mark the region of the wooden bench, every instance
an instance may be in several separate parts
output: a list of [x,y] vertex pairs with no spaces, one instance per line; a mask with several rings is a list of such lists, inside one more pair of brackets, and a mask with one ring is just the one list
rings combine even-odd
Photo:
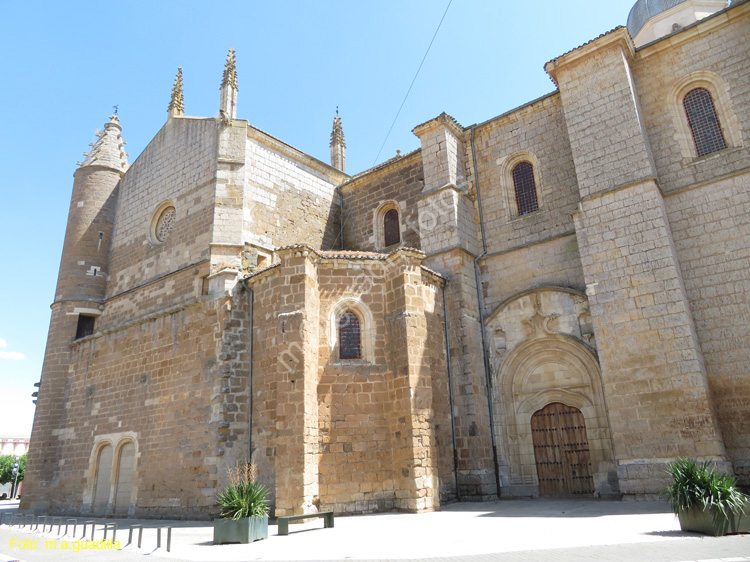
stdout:
[[278,531],[278,535],[289,535],[289,522],[311,518],[324,517],[324,528],[334,528],[334,512],[330,511],[328,512],[320,512],[308,514],[280,517],[277,518]]

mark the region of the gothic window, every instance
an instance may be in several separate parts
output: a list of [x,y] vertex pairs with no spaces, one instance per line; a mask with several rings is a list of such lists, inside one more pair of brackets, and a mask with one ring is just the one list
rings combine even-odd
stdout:
[[153,212],[150,229],[150,242],[157,245],[163,244],[174,230],[176,223],[176,209],[174,204],[170,201],[163,201]]
[[339,318],[339,359],[359,359],[362,357],[361,348],[360,325],[359,319],[354,312],[348,310]]
[[533,166],[530,162],[524,161],[516,165],[512,171],[512,175],[515,192],[515,197],[519,216],[538,210],[538,203],[535,178]]
[[683,104],[698,156],[701,156],[724,149],[727,146],[711,93],[705,88],[694,88],[684,97]]
[[395,209],[390,209],[385,213],[383,218],[384,228],[384,243],[386,247],[400,243],[400,232],[398,211]]

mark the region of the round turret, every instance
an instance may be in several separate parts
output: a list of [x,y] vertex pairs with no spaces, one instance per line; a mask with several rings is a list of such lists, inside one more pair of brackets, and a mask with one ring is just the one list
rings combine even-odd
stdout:
[[106,287],[106,274],[108,270],[109,248],[113,227],[116,204],[116,186],[128,167],[118,118],[112,115],[89,152],[83,153],[86,157],[75,174],[62,257],[55,300],[90,302],[97,303],[104,298]]

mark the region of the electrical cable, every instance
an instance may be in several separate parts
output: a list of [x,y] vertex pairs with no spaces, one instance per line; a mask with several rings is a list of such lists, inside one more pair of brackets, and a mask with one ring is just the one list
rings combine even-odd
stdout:
[[387,134],[373,162],[374,167],[390,135],[409,95],[431,48],[451,5],[453,0],[449,0],[448,4],[438,25],[428,47],[418,68],[395,117]]

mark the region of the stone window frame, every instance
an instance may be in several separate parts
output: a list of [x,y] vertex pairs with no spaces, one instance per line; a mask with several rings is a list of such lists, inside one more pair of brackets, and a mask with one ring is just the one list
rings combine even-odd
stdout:
[[162,216],[170,207],[175,209],[176,214],[176,205],[170,200],[165,200],[155,207],[155,210],[153,211],[149,230],[149,241],[154,245],[163,245],[167,240],[160,240],[157,235],[157,229]]
[[347,309],[339,318],[338,328],[339,356],[339,360],[352,359],[362,359],[361,325],[360,318],[354,311]]
[[[514,153],[498,159],[497,163],[501,168],[501,187],[507,215],[508,221],[520,220],[529,217],[535,216],[544,211],[544,203],[542,195],[542,191],[543,179],[541,173],[541,166],[539,160],[533,152],[523,150]],[[532,167],[536,193],[537,209],[533,211],[523,214],[519,214],[516,198],[516,192],[515,183],[513,177],[513,171],[521,162],[528,162]]]
[[[381,203],[376,210],[374,217],[373,229],[376,234],[376,248],[379,250],[390,248],[394,249],[400,247],[404,241],[403,211],[399,202],[392,200],[388,200]],[[399,238],[399,242],[388,246],[385,245],[385,227],[384,222],[385,214],[391,210],[396,210],[398,214]]]
[[[704,160],[728,150],[738,148],[742,146],[739,121],[736,116],[732,107],[731,97],[728,84],[718,75],[709,71],[696,71],[685,76],[675,83],[669,92],[667,100],[674,125],[674,140],[678,145],[682,158],[689,163]],[[710,93],[724,138],[726,147],[699,157],[683,102],[686,95],[697,88],[704,88]]]
[[105,515],[110,513],[114,509],[117,492],[117,488],[122,451],[125,446],[132,443],[134,447],[134,462],[131,489],[131,504],[128,510],[129,516],[135,503],[132,499],[137,495],[137,461],[139,457],[138,441],[134,432],[128,432],[120,434],[109,434],[96,436],[91,452],[88,470],[84,473],[87,483],[83,497],[83,510],[89,512],[93,509],[97,482],[99,473],[100,454],[105,447],[109,446],[113,448],[112,465],[109,480],[109,497],[105,511]]
[[[347,297],[338,301],[331,307],[328,319],[328,338],[330,350],[330,363],[344,365],[370,364],[374,364],[374,350],[375,330],[373,316],[368,306],[358,298]],[[348,312],[353,312],[359,321],[360,335],[360,358],[354,359],[341,359],[339,344],[339,323],[342,316]]]

